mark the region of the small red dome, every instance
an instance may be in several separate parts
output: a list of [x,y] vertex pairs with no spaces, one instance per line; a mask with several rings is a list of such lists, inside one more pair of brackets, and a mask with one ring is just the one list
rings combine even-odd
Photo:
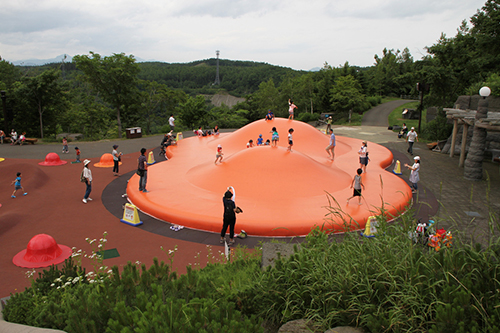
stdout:
[[45,234],[38,234],[31,239],[28,244],[26,249],[18,253],[13,259],[13,263],[18,266],[30,268],[45,267],[62,262],[70,256],[72,251],[69,247],[63,245],[59,245],[52,236]]
[[45,158],[45,161],[43,162],[38,163],[39,165],[48,166],[56,166],[63,165],[67,163],[67,161],[62,161],[57,153],[51,152],[52,153],[48,153]]

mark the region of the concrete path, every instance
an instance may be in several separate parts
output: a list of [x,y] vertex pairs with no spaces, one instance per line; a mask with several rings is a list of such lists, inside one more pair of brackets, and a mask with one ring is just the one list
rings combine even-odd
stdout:
[[395,100],[385,103],[381,104],[373,108],[365,113],[362,120],[362,126],[375,126],[388,127],[388,117],[393,110],[398,107],[405,104],[410,102],[414,102],[414,100]]

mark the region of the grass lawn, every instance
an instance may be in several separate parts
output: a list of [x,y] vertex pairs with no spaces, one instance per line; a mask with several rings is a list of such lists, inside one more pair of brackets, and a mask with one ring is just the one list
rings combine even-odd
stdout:
[[[401,126],[405,122],[409,130],[412,127],[418,128],[419,119],[412,120],[408,119],[403,119],[402,111],[407,108],[416,110],[420,102],[416,101],[414,102],[410,102],[403,105],[397,108],[389,115],[388,120],[390,126],[398,125]],[[421,125],[423,129],[425,124],[426,114],[426,108],[422,112],[422,121]]]

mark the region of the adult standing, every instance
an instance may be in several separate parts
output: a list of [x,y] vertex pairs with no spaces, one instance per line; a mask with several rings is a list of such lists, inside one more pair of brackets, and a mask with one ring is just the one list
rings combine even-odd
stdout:
[[83,203],[87,204],[88,201],[92,201],[93,200],[89,196],[92,190],[92,183],[93,179],[91,169],[90,171],[89,165],[91,161],[87,159],[83,161],[84,165],[84,168],[82,172],[82,176],[84,179],[86,185],[86,189],[85,194],[83,199]]
[[223,215],[223,226],[222,226],[220,243],[224,243],[226,231],[229,226],[230,232],[230,239],[229,244],[234,244],[234,231],[236,220],[236,207],[235,203],[233,199],[233,193],[228,189],[225,193],[223,197],[224,214]]
[[119,163],[121,159],[122,154],[123,156],[122,152],[118,152],[117,149],[119,146],[115,144],[114,146],[113,144],[113,149],[112,154],[114,166],[113,167],[113,172],[114,176],[120,176],[119,173]]
[[358,151],[359,157],[360,168],[362,169],[365,174],[366,172],[366,167],[368,163],[368,159],[367,142],[365,141],[363,141],[360,150]]
[[169,120],[169,125],[172,132],[174,131],[175,125],[175,117],[174,119],[173,114],[171,114]]
[[418,135],[413,126],[409,132],[408,132],[406,136],[406,140],[408,143],[408,150],[407,150],[412,156],[413,154],[413,145],[416,140],[418,143]]
[[0,129],[0,140],[2,145],[3,143],[3,141],[5,137],[5,133],[4,131]]
[[331,159],[333,162],[335,154],[334,151],[336,144],[336,140],[335,135],[332,128],[331,127],[329,131],[330,133],[330,140],[329,144],[326,148],[326,151]]
[[418,185],[417,184],[419,180],[420,161],[420,157],[415,155],[414,160],[414,164],[411,166],[407,164],[405,164],[406,167],[411,170],[411,174],[410,175],[409,180],[412,184],[412,193],[416,193],[418,189]]
[[333,121],[332,116],[329,116],[327,119],[327,124],[326,133],[327,135],[330,131]]
[[139,184],[139,191],[143,191],[141,192],[146,193],[150,192],[146,189],[147,179],[147,159],[145,155],[146,151],[146,148],[142,148],[140,152],[141,154],[139,158],[138,159],[138,168],[137,173],[140,177]]

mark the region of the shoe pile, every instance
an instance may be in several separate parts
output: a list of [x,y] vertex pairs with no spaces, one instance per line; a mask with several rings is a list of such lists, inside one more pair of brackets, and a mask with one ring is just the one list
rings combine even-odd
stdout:
[[184,227],[185,226],[177,225],[173,225],[169,228],[172,230],[176,232],[183,229]]

